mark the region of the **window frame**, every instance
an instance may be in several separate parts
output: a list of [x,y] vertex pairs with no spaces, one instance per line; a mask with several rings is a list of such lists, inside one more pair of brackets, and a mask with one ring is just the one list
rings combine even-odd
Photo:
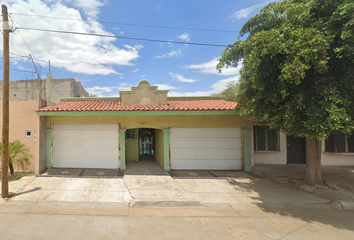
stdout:
[[[126,140],[131,141],[135,141],[137,137],[136,136],[136,129],[127,129],[125,133]],[[129,133],[128,135],[129,132],[133,132],[133,137],[128,137]]]
[[[343,133],[338,132],[334,132],[326,139],[325,140],[325,153],[336,154],[345,154],[354,155],[354,134],[350,136],[347,135]],[[341,141],[344,143],[344,146],[340,146],[339,144],[342,144]],[[339,139],[343,138],[342,139],[342,140]]]
[[[254,152],[280,152],[280,134],[279,130],[275,129],[269,129],[269,124],[254,124],[253,127],[253,134],[254,146],[253,148]],[[270,140],[272,136],[270,135],[270,131],[274,131],[274,137],[273,141],[275,138],[274,145],[274,149],[268,150],[271,148],[270,144]],[[264,147],[264,149],[261,145],[260,147],[258,143],[259,138],[261,138],[264,137],[263,141]],[[259,131],[264,131],[263,136],[261,135],[257,135]],[[263,128],[262,130],[256,128]]]

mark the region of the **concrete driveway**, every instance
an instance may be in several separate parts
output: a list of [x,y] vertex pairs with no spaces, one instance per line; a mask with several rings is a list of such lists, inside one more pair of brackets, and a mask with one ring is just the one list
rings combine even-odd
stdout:
[[336,210],[325,197],[319,197],[302,190],[290,188],[267,179],[256,178],[244,173],[228,178],[174,178],[167,176],[132,175],[114,179],[102,178],[81,178],[39,177],[27,178],[25,186],[16,185],[19,191],[11,200],[0,205],[0,239],[167,239],[256,239],[352,239],[354,235],[353,210]]

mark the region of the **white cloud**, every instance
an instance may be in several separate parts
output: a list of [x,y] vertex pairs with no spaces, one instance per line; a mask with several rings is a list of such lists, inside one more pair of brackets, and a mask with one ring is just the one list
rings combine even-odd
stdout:
[[181,39],[188,42],[192,39],[190,39],[190,34],[188,33],[184,33],[181,35],[177,36],[177,38]]
[[119,86],[108,86],[104,87],[96,86],[88,88],[85,88],[86,91],[91,94],[96,94],[100,97],[106,97],[113,96],[118,97],[119,95],[119,91],[127,91],[131,90],[127,83],[120,83]]
[[156,58],[167,58],[176,57],[180,57],[182,55],[182,51],[179,47],[179,49],[171,51],[171,52],[156,56]]
[[178,89],[176,87],[166,84],[155,84],[153,85],[157,85],[159,90],[165,90]]
[[100,7],[104,5],[105,4],[101,1],[97,0],[74,0],[73,3],[74,6],[82,10],[85,14],[91,18],[97,18],[97,15],[100,13],[99,8]]
[[199,64],[190,65],[183,67],[185,68],[197,70],[199,72],[203,74],[210,74],[229,75],[238,75],[242,65],[242,63],[239,64],[237,68],[223,68],[221,73],[220,74],[216,68],[217,63],[218,65],[218,58],[213,58],[213,59],[207,62]]
[[248,8],[242,9],[234,13],[233,14],[231,17],[237,19],[247,18],[253,11],[254,10],[259,7],[263,6],[265,4],[257,4],[259,5],[255,5]]
[[138,69],[134,69],[133,72],[134,73],[138,72],[140,70]]
[[231,77],[229,78],[216,81],[216,82],[209,86],[210,90],[206,91],[185,92],[170,91],[168,94],[170,96],[210,96],[211,94],[215,94],[220,92],[224,90],[226,87],[228,83],[234,82],[238,82],[239,78],[239,76],[235,76],[237,77]]
[[[12,35],[12,39],[13,45],[10,51],[23,55],[28,55],[29,51],[25,45],[19,33],[20,32],[31,50],[36,59],[50,60],[53,67],[62,68],[67,71],[92,75],[97,74],[101,75],[116,74],[120,74],[113,68],[116,66],[129,66],[134,65],[133,61],[139,57],[139,50],[143,47],[139,45],[135,46],[126,45],[120,48],[116,47],[113,43],[115,39],[64,34],[42,32],[21,30],[17,29]],[[26,27],[34,27],[32,23],[36,23],[35,27],[39,28],[91,33],[113,35],[112,33],[105,31],[102,25],[97,22],[90,22],[63,20],[47,18],[23,16],[13,14],[12,17],[17,26]],[[50,16],[64,18],[82,19],[80,11],[64,5],[65,1],[54,1],[49,4],[43,1],[35,0],[4,0],[11,12],[35,15],[45,13]],[[103,2],[94,0],[86,1],[75,1],[74,6],[77,6],[92,17],[99,13],[98,8]],[[0,38],[0,44],[2,44],[2,38]]]
[[200,81],[195,79],[190,79],[186,78],[179,74],[175,74],[170,72],[170,74],[169,72],[170,76],[176,79],[180,82],[192,83],[198,81]]

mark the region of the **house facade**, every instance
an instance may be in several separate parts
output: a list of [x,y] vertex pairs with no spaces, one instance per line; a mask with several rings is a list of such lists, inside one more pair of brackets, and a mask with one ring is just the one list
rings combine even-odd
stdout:
[[[47,80],[30,80],[10,81],[10,90],[9,95],[10,99],[9,106],[10,111],[9,113],[10,119],[9,124],[9,138],[10,142],[17,140],[19,140],[27,146],[32,157],[24,169],[19,165],[15,165],[16,170],[34,170],[37,174],[46,170],[47,167],[45,162],[46,156],[46,136],[47,122],[46,117],[40,117],[35,111],[47,105],[47,103],[44,99],[51,99],[52,102],[59,102],[61,97],[87,97],[88,93],[84,89],[81,83],[72,78],[67,78],[65,79],[52,79],[50,93],[47,89]],[[2,107],[2,81],[0,81],[0,103]],[[0,131],[2,131],[2,121],[0,121]],[[0,108],[0,116],[2,119],[2,108]]]
[[[49,168],[101,168],[126,170],[128,161],[141,161],[154,160],[166,170],[238,170],[242,169],[249,171],[254,163],[265,164],[306,164],[306,152],[305,139],[286,136],[278,131],[270,129],[266,126],[254,125],[250,118],[239,116],[235,111],[236,103],[222,100],[216,97],[167,97],[167,91],[158,90],[157,86],[151,86],[148,81],[143,80],[129,91],[120,91],[120,98],[64,98],[58,103],[37,110],[37,114],[45,123],[46,127],[45,154],[45,158],[39,159],[39,165]],[[322,165],[354,165],[354,142],[351,137],[335,134],[323,143]]]
[[108,168],[125,170],[127,161],[137,161],[154,160],[166,170],[174,169],[233,170],[241,169],[251,162],[251,122],[246,118],[239,116],[234,110],[237,104],[213,97],[167,97],[167,91],[158,90],[157,86],[151,86],[148,81],[143,80],[129,91],[120,91],[120,98],[85,98],[79,99],[67,98],[56,104],[37,110],[38,116],[46,118],[47,126],[47,167],[70,168]]

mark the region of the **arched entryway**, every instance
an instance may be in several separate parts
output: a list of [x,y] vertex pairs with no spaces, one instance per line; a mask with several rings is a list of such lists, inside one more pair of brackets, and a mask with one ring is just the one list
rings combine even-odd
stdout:
[[139,131],[139,161],[155,161],[155,129],[147,128],[140,128]]

